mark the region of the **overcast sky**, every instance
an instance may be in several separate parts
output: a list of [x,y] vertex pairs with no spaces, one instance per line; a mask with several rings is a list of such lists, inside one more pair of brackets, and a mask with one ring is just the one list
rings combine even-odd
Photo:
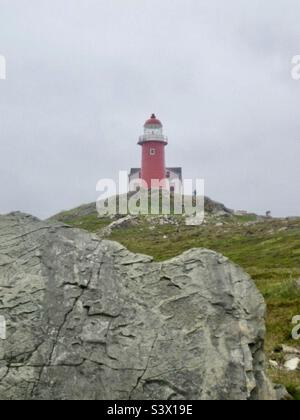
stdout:
[[300,82],[291,78],[292,57],[300,54],[300,0],[27,0],[0,0],[0,52],[7,60],[7,80],[0,80],[0,213],[21,210],[44,218],[57,212],[97,199],[95,188],[98,178],[116,177],[119,171],[140,165],[140,150],[136,143],[144,122],[154,111],[159,117],[169,138],[167,161],[168,166],[183,166],[185,177],[205,178],[207,195],[233,208],[263,213],[270,209],[277,216],[300,215]]

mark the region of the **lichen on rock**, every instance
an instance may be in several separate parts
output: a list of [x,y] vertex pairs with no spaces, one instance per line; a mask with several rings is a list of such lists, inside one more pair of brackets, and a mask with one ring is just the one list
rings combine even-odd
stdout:
[[151,257],[133,254],[117,243],[101,240],[95,236],[53,221],[43,222],[29,216],[17,213],[0,217],[0,316],[5,317],[7,328],[6,340],[0,340],[0,399],[117,399],[140,399],[219,400],[275,399],[273,389],[265,374],[265,361],[263,349],[265,332],[265,302],[250,277],[220,254],[204,249],[193,249],[167,262],[155,264]]

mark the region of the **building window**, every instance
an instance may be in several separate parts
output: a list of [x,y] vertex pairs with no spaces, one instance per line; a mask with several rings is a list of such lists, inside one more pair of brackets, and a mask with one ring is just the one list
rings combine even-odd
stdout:
[[155,156],[156,154],[156,149],[155,148],[151,148],[150,151],[150,156]]

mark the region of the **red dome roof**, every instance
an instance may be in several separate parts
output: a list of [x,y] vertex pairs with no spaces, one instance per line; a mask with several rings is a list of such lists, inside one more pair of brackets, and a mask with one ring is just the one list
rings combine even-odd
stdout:
[[152,114],[151,118],[147,120],[144,126],[152,125],[156,125],[162,127],[162,124],[160,120],[156,118],[155,114]]

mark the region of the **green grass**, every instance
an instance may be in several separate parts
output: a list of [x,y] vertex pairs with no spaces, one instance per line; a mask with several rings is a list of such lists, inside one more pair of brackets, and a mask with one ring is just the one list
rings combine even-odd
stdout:
[[236,221],[244,223],[247,222],[252,222],[257,220],[257,216],[254,214],[249,214],[245,215],[235,215],[234,218]]
[[299,377],[295,377],[295,378],[294,382],[290,383],[290,379],[288,380],[289,384],[288,386],[287,384],[287,389],[289,393],[293,396],[295,400],[299,400],[300,402],[300,390],[299,381]]
[[90,232],[97,232],[111,223],[111,219],[107,218],[99,218],[96,213],[84,216],[79,217],[72,215],[72,213],[65,212],[60,215],[60,219],[59,220],[73,227],[74,227],[86,230]]

